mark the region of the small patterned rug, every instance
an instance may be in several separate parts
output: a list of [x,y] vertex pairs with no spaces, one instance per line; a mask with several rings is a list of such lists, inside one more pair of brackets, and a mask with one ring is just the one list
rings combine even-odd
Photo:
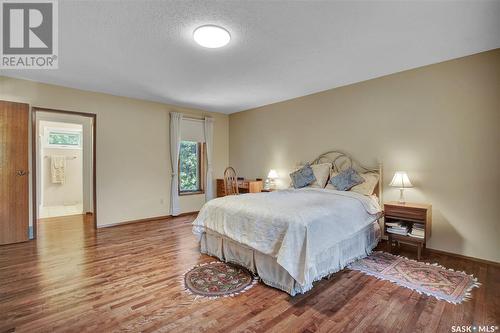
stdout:
[[184,274],[184,286],[189,292],[195,295],[212,298],[224,297],[237,295],[251,288],[258,280],[245,268],[232,264],[221,262],[212,262],[203,264],[194,267]]
[[454,304],[460,303],[471,298],[471,293],[472,288],[479,287],[480,283],[472,275],[468,275],[464,272],[456,271],[442,267],[436,264],[432,264],[415,261],[404,257],[394,255],[384,252],[376,252],[351,264],[349,268],[353,270],[357,270],[380,279],[390,281],[400,286],[405,287],[438,299],[447,301]]

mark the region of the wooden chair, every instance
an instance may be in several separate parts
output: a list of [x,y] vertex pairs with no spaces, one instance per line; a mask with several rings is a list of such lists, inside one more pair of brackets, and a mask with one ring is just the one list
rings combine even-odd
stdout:
[[235,170],[231,167],[227,167],[224,172],[224,186],[226,195],[237,195],[239,194],[237,177]]

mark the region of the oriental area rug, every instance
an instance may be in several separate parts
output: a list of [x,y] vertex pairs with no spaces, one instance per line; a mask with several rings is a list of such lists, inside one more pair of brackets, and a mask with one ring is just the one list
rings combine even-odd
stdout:
[[474,276],[469,275],[462,271],[455,271],[438,265],[415,261],[404,257],[393,255],[389,253],[376,251],[364,258],[356,261],[347,267],[351,269],[359,271],[382,280],[387,280],[400,286],[408,288],[429,296],[455,304],[460,303],[471,298],[471,290],[481,285]]

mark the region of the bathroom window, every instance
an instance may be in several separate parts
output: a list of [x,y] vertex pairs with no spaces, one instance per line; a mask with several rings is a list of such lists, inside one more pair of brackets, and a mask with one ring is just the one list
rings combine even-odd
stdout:
[[82,148],[82,134],[80,131],[76,131],[60,130],[55,129],[53,130],[49,130],[47,137],[47,148]]

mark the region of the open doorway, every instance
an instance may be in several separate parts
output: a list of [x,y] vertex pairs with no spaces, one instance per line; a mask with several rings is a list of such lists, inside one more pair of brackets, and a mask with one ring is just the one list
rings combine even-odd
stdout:
[[38,108],[32,108],[32,122],[33,204],[33,238],[37,238],[37,231],[46,230],[45,226],[50,223],[51,230],[68,230],[68,226],[73,225],[73,230],[96,230],[95,151],[95,114]]
[[89,174],[84,177],[83,159],[84,151],[83,140],[83,124],[57,121],[39,120],[39,158],[39,179],[38,216],[40,219],[64,216],[84,214],[84,208],[83,201],[84,197],[84,178],[89,178]]

